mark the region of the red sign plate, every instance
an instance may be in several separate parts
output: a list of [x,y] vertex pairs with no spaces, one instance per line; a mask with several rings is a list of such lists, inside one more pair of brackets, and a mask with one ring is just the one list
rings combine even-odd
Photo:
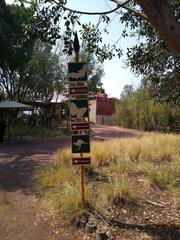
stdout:
[[71,122],[71,130],[74,131],[85,130],[89,130],[90,129],[90,125],[89,122]]
[[91,158],[89,157],[83,157],[79,158],[77,157],[78,158],[73,158],[72,160],[72,164],[75,165],[89,165],[91,162]]
[[88,94],[88,87],[86,86],[79,86],[77,87],[70,87],[69,90],[69,94],[72,95],[76,96],[77,95],[84,95]]

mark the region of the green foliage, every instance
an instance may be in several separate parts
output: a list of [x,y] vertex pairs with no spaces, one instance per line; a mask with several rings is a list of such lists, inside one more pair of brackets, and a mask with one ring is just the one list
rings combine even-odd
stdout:
[[[179,90],[179,57],[170,51],[164,42],[160,39],[158,34],[148,20],[141,17],[143,12],[137,1],[130,1],[127,6],[141,14],[134,14],[130,11],[126,11],[122,8],[116,16],[103,14],[100,14],[96,24],[88,22],[84,23],[81,22],[81,15],[71,10],[67,10],[66,7],[67,1],[52,2],[48,1],[44,1],[43,7],[39,4],[31,3],[35,10],[36,10],[34,15],[26,26],[26,31],[28,38],[38,38],[51,44],[55,44],[57,40],[61,39],[64,43],[64,53],[71,55],[73,51],[73,43],[74,33],[77,27],[80,29],[82,44],[89,53],[94,53],[98,60],[102,62],[107,59],[111,59],[116,55],[121,58],[122,54],[122,49],[118,47],[118,43],[122,37],[132,36],[138,39],[137,44],[127,49],[127,66],[129,66],[133,72],[148,76],[154,89],[155,87],[154,97],[160,102],[166,102],[170,104],[180,104]],[[117,41],[106,43],[104,41],[104,34],[109,34],[108,27],[114,19],[116,17],[122,25],[124,23],[124,28],[121,32]],[[179,0],[174,1],[168,1],[171,10],[177,20],[179,21]],[[21,2],[26,2],[26,0],[21,0]]]
[[53,53],[52,47],[48,44],[37,42],[35,43],[35,39],[32,35],[31,38],[27,37],[25,27],[32,19],[34,11],[33,6],[27,8],[22,5],[6,5],[4,1],[2,1],[0,7],[1,14],[0,17],[0,50],[1,54],[0,61],[0,93],[2,98],[7,98],[20,101],[34,100],[38,98],[46,100],[46,101],[51,98],[54,91],[62,92],[62,90],[65,78],[65,74],[64,66],[60,64],[59,58],[57,54]]
[[24,101],[29,101],[39,100],[49,101],[52,97],[55,90],[58,93],[60,93],[64,90],[63,88],[66,80],[65,73],[65,68],[63,64],[60,64],[59,56],[52,51],[52,47],[48,44],[37,42],[34,46],[31,57],[29,59],[27,63],[25,57],[23,62],[26,62],[26,66],[22,69],[18,69],[14,70],[10,69],[10,65],[6,68],[2,67],[0,83],[0,88],[4,97],[11,99],[17,100],[21,102]]
[[22,71],[25,67],[31,56],[34,43],[34,40],[28,40],[25,38],[24,25],[28,24],[29,21],[32,16],[32,12],[31,9],[16,5],[6,5],[4,0],[1,1],[0,10],[1,14],[0,15],[0,53],[1,51],[0,66],[2,68],[8,66],[10,70],[20,70]]
[[27,72],[28,76],[30,80],[31,84],[30,90],[32,99],[40,99],[46,101],[50,100],[52,97],[55,90],[58,93],[62,93],[66,78],[65,75],[65,67],[60,61],[59,56],[55,53],[53,52],[52,47],[50,44],[37,42],[34,47],[33,54],[28,67]]
[[[28,81],[26,74],[26,69],[28,65],[29,61],[31,57],[34,44],[34,39],[27,39],[25,36],[24,25],[28,24],[29,21],[33,13],[31,9],[16,5],[6,5],[4,1],[1,1],[0,9],[1,13],[0,18],[0,51],[1,55],[0,60],[0,92],[2,92],[3,97],[15,100],[15,99],[21,101],[24,99],[24,91],[27,91]],[[23,85],[26,81],[26,86]]]
[[88,52],[84,50],[84,51],[81,52],[81,60],[82,62],[86,62],[88,65],[88,79],[87,84],[88,82],[88,87],[89,91],[94,93],[101,92],[103,91],[102,84],[101,80],[104,74],[104,70],[102,64],[98,63],[98,62],[93,54]]
[[[180,66],[180,57],[170,51],[164,41],[160,39],[158,34],[152,26],[148,21],[144,21],[142,18],[134,16],[129,12],[127,12],[120,18],[122,23],[126,24],[125,32],[128,34],[128,28],[132,28],[134,36],[138,37],[138,43],[131,47],[127,49],[127,56],[126,63],[128,67],[130,67],[133,72],[139,75],[141,74],[147,77],[148,81],[154,91],[153,94],[154,98],[159,102],[166,103],[173,105],[180,105],[180,97],[178,89],[180,88],[180,80],[179,82],[180,74],[179,70]],[[178,21],[179,9],[177,7],[178,1],[169,1],[171,7]]]
[[179,131],[179,123],[180,111],[178,107],[173,106],[163,103],[159,103],[155,102],[153,97],[151,95],[150,89],[146,88],[139,88],[130,95],[132,96],[123,96],[117,106],[117,111],[115,117],[116,122],[121,126],[130,128],[141,129],[149,131],[153,130],[168,131]]
[[[17,78],[16,74],[11,70],[17,68],[22,70],[28,62],[32,51],[32,46],[35,40],[39,39],[43,42],[48,42],[54,45],[58,39],[63,40],[64,44],[64,53],[72,54],[74,33],[77,27],[81,27],[80,31],[83,45],[86,51],[90,53],[95,53],[98,60],[102,62],[106,59],[111,59],[116,55],[121,57],[122,51],[117,44],[121,37],[133,36],[138,38],[138,43],[134,46],[127,49],[127,65],[131,67],[132,71],[138,74],[142,74],[147,76],[153,90],[153,96],[160,102],[166,102],[172,105],[180,105],[180,96],[178,90],[180,86],[179,75],[179,57],[169,51],[164,41],[160,40],[158,34],[149,22],[137,14],[133,14],[128,11],[121,10],[118,15],[119,21],[124,24],[124,28],[120,34],[119,39],[113,44],[103,43],[103,33],[108,34],[108,25],[115,19],[113,17],[101,14],[96,24],[86,23],[81,23],[80,19],[81,15],[70,10],[65,9],[67,1],[59,1],[58,3],[53,1],[44,1],[43,6],[36,1],[30,1],[28,10],[25,8],[23,3],[27,3],[27,0],[19,0],[21,3],[21,7],[17,6],[6,6],[4,0],[1,3],[0,32],[1,36],[0,41],[0,48],[2,56],[0,61],[0,65],[6,62],[10,65],[3,70],[2,79]],[[178,21],[179,19],[179,0],[174,1],[169,1],[170,7]],[[141,13],[143,12],[137,1],[130,1],[128,6]],[[21,71],[19,84],[22,85],[27,81],[27,78],[23,79],[26,73]],[[5,89],[11,99],[15,97],[12,94],[12,89]],[[97,90],[95,85],[89,84],[90,88]],[[47,88],[43,90],[47,97]],[[96,81],[97,77],[93,77],[93,83]],[[97,82],[98,88],[101,88],[100,84]],[[19,100],[25,96],[18,96]],[[103,72],[99,68],[101,76]],[[18,89],[16,94],[18,95]]]

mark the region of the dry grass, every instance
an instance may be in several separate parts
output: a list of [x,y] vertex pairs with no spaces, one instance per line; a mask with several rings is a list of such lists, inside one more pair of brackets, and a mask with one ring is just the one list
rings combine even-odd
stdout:
[[[91,178],[88,174],[86,179],[89,183],[86,189],[86,200],[98,210],[102,211],[108,208],[109,204],[113,204],[119,202],[123,199],[124,202],[129,204],[134,203],[141,197],[138,192],[139,187],[142,195],[146,193],[146,189],[138,185],[137,176],[147,182],[150,188],[154,186],[171,191],[176,202],[179,202],[179,187],[178,182],[180,178],[180,137],[176,135],[159,135],[151,134],[143,137],[139,139],[135,138],[129,138],[97,143],[92,143],[92,165],[86,169],[87,173],[91,173]],[[38,179],[40,189],[44,192],[44,203],[51,213],[60,215],[64,217],[69,218],[84,211],[80,206],[79,167],[73,167],[71,163],[71,156],[70,149],[67,148],[58,152],[56,162],[46,169],[41,172]],[[98,182],[96,177],[97,175],[105,180]]]
[[[46,210],[47,209],[52,216],[59,216],[65,220],[69,219],[71,220],[80,215],[86,211],[84,207],[81,205],[80,200],[80,196],[79,191],[80,191],[78,182],[74,183],[67,183],[63,185],[60,189],[54,189],[46,193],[43,199],[43,203]],[[93,195],[92,188],[89,184],[86,188],[86,194],[87,198],[91,201],[93,201],[92,197]]]
[[45,190],[53,188],[60,188],[64,185],[68,183],[72,183],[76,182],[77,178],[76,177],[76,169],[72,168],[68,168],[67,166],[56,167],[51,166],[39,172],[38,184],[38,188],[41,190]]
[[122,175],[115,178],[107,183],[103,184],[102,185],[99,190],[98,195],[98,197],[96,203],[96,208],[103,213],[106,212],[104,211],[112,206],[110,205],[114,205],[116,206],[121,205],[119,206],[126,205],[132,206],[136,203],[137,197],[137,195],[135,191],[135,187],[133,187],[132,183],[130,183],[126,176],[125,176]]

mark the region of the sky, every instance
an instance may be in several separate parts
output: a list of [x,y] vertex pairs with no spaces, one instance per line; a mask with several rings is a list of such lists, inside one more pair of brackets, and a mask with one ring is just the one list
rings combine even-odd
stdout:
[[[104,70],[105,74],[102,79],[103,87],[108,95],[110,97],[114,97],[119,98],[124,86],[127,84],[130,84],[137,88],[140,81],[140,77],[135,76],[131,71],[129,67],[128,69],[125,64],[126,57],[125,53],[127,48],[133,46],[137,40],[131,37],[126,38],[121,38],[117,45],[122,49],[124,54],[121,58],[115,57],[111,60],[106,60],[104,63]],[[106,0],[92,0],[88,1],[82,0],[68,0],[67,7],[78,10],[85,11],[107,11],[115,7],[115,4],[110,1]],[[121,35],[123,29],[123,25],[119,22],[117,13],[114,13],[108,16],[113,18],[111,23],[107,26],[108,32],[109,30],[109,35],[103,35],[103,41],[109,43],[114,43]],[[81,23],[86,22],[96,23],[98,19],[96,16],[82,15],[80,19]],[[13,3],[15,0],[6,0],[6,3]],[[103,31],[104,26],[102,26]]]

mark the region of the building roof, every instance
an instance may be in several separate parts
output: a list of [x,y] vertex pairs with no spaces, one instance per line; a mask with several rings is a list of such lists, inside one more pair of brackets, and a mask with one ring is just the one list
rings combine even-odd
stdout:
[[32,108],[29,106],[15,101],[9,100],[4,100],[6,101],[1,101],[0,104],[0,109],[4,109],[15,108]]

